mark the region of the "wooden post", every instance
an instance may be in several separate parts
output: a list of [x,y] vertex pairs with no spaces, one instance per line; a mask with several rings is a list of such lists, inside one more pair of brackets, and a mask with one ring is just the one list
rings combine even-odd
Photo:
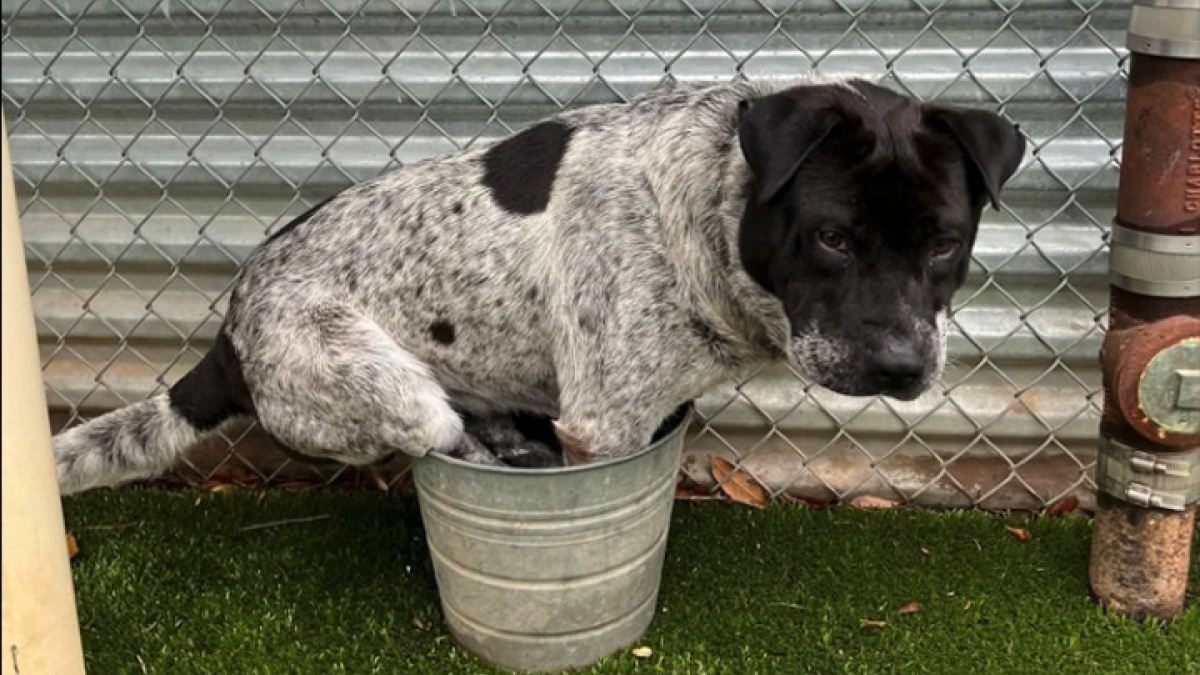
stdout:
[[60,497],[52,455],[50,430],[10,160],[6,126],[0,116],[0,134],[3,141],[2,342],[2,437],[0,441],[2,496],[2,646],[0,673],[7,675],[84,675],[84,665]]

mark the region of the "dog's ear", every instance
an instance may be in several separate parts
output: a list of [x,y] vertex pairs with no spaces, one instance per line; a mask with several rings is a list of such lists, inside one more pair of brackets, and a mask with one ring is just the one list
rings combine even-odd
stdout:
[[812,152],[835,132],[855,131],[856,141],[869,148],[874,146],[874,134],[864,127],[862,116],[844,98],[834,85],[808,85],[739,103],[738,135],[740,147],[758,183],[758,201],[765,204],[773,199],[789,182]]
[[997,114],[985,111],[945,106],[930,105],[925,107],[923,116],[926,127],[936,132],[947,133],[954,138],[968,157],[993,208],[998,210],[1000,189],[1016,170],[1024,156],[1025,140],[1018,127]]

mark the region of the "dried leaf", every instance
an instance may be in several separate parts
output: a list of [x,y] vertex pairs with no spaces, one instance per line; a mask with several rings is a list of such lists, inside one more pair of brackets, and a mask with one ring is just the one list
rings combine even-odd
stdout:
[[79,554],[79,548],[76,539],[70,534],[66,534],[66,538],[67,550],[69,559],[73,559]]
[[733,501],[758,508],[763,508],[769,499],[765,490],[746,473],[735,470],[732,464],[722,458],[715,456],[711,458],[710,467],[713,476],[720,485],[722,491]]
[[640,647],[634,648],[631,652],[633,656],[639,659],[645,659],[651,657],[653,654],[653,650],[649,647],[644,646]]
[[261,482],[261,479],[254,473],[244,466],[235,465],[229,468],[228,474],[229,480],[235,483],[246,485]]
[[922,546],[922,547],[918,548],[923,555],[927,556],[931,555],[930,551],[926,548]]
[[887,622],[875,620],[861,619],[860,622],[860,628],[882,629],[887,626]]
[[1026,529],[1009,526],[1005,526],[1007,531],[1020,541],[1028,541],[1032,539],[1031,535]]
[[313,490],[317,488],[318,484],[312,481],[298,480],[294,480],[282,483],[278,487],[284,491],[293,492],[304,492]]
[[898,615],[909,615],[917,613],[921,610],[921,605],[917,602],[911,602],[897,609]]
[[1048,509],[1047,513],[1052,516],[1062,516],[1071,513],[1078,509],[1079,505],[1079,500],[1075,495],[1070,495],[1065,498],[1057,502]]
[[814,509],[820,510],[831,506],[829,502],[816,498],[784,492],[779,497],[782,501],[786,503],[802,505]]
[[861,495],[851,500],[850,505],[855,508],[884,510],[896,508],[900,504],[897,501],[868,495]]
[[232,483],[224,482],[216,480],[209,480],[202,484],[201,488],[206,491],[212,493],[220,493],[235,489],[239,486]]

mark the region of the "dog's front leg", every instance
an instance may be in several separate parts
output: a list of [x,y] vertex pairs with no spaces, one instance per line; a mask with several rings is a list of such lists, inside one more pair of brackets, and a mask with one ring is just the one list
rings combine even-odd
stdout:
[[582,464],[631,454],[647,445],[660,424],[680,405],[696,395],[707,383],[690,376],[687,351],[655,350],[656,340],[637,342],[616,338],[595,344],[593,351],[574,351],[572,362],[560,368],[560,414],[554,425],[567,464]]
[[632,454],[647,445],[660,424],[681,404],[696,397],[723,375],[702,335],[693,329],[695,311],[654,240],[635,236],[626,229],[613,230],[598,226],[574,233],[580,238],[556,270],[558,284],[552,295],[551,316],[555,326],[554,361],[559,394],[559,416],[554,425],[568,464],[579,464]]
[[584,464],[627,455],[647,445],[661,420],[626,412],[610,411],[606,413],[584,415],[564,415],[554,422],[555,431],[563,450],[564,461],[568,465]]

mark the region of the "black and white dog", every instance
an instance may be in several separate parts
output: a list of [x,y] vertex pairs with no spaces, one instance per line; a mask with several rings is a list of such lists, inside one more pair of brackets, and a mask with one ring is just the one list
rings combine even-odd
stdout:
[[191,372],[165,393],[62,432],[53,443],[61,488],[70,492],[164,472],[196,440],[236,418],[252,416],[280,443],[303,455],[365,465],[397,452],[484,452],[463,419],[490,422],[516,410],[551,416],[569,463],[582,463],[633,451],[646,443],[664,417],[714,384],[766,360],[789,359],[798,371],[834,392],[913,399],[938,379],[944,362],[945,314],[952,295],[964,280],[982,209],[1016,170],[1026,147],[1020,131],[994,113],[917,102],[863,81],[811,81],[784,86],[742,82],[655,92],[628,103],[568,111],[493,145],[420,162],[342,192],[282,228],[256,250],[240,271],[216,345]]

